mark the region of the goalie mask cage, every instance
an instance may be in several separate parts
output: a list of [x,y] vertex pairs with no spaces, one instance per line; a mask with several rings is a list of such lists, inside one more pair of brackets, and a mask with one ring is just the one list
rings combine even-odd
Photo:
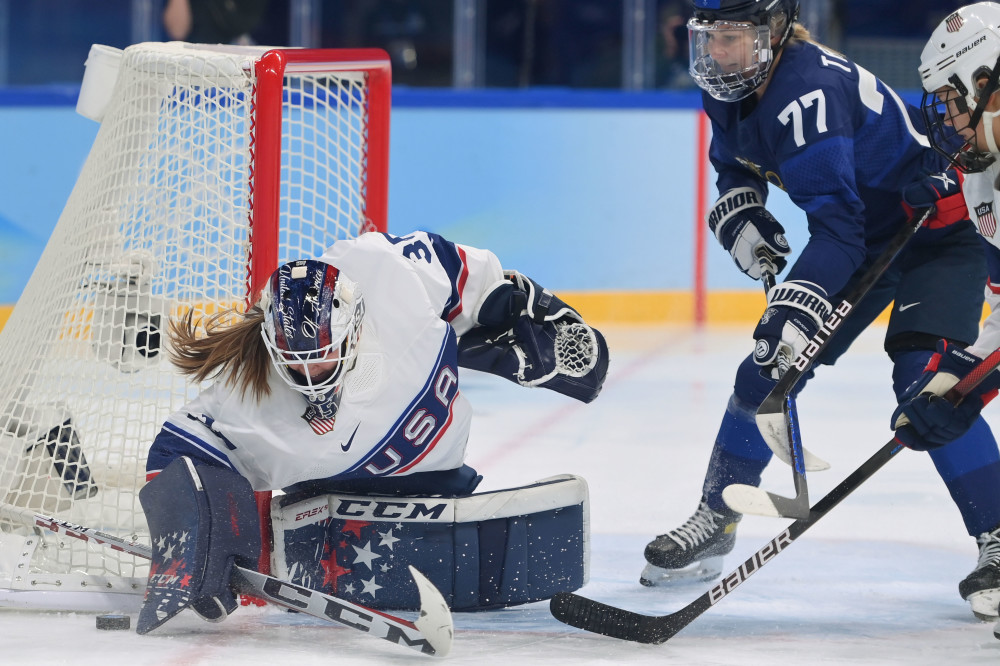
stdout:
[[40,512],[128,539],[150,542],[137,493],[145,481],[145,452],[165,419],[200,389],[177,374],[165,355],[167,320],[193,309],[197,316],[230,307],[246,307],[280,261],[317,257],[335,240],[386,227],[390,86],[389,60],[382,50],[310,50],[147,43],[122,50],[95,142],[43,254],[0,337],[0,501],[6,510],[0,510],[0,606],[78,610],[138,608],[149,566],[128,554],[25,526],[10,507]]

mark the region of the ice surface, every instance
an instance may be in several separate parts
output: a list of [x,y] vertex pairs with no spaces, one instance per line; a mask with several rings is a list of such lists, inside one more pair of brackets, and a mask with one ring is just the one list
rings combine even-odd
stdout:
[[[578,631],[553,620],[545,603],[485,613],[455,615],[456,636],[448,664],[558,664],[809,665],[838,664],[972,665],[1000,663],[1000,642],[992,636],[992,624],[976,622],[956,586],[975,564],[977,550],[926,454],[904,451],[783,553],[664,645],[646,647]],[[593,543],[590,581],[581,593],[624,608],[655,614],[674,612],[699,596],[710,584],[691,584],[674,590],[645,588],[637,584],[645,542],[685,520],[697,504],[704,469],[738,362],[750,349],[749,329],[608,328],[613,361],[603,394],[588,406],[545,391],[523,389],[484,374],[463,378],[464,389],[477,410],[467,461],[486,475],[482,490],[515,486],[558,473],[580,473],[590,484]],[[0,611],[0,664],[143,665],[234,664],[329,665],[428,663],[436,661],[354,631],[274,609],[243,609],[221,624],[209,624],[186,612],[150,636],[96,630],[93,614]],[[835,368],[824,368],[797,401],[804,444],[834,466],[829,471],[809,473],[810,494],[815,502],[891,437],[888,422],[893,405],[887,360],[881,349],[881,330],[867,331]],[[730,571],[785,527],[785,520],[747,516],[741,525],[736,550],[723,569]],[[775,462],[765,473],[764,487],[786,496],[792,493],[791,471]]]

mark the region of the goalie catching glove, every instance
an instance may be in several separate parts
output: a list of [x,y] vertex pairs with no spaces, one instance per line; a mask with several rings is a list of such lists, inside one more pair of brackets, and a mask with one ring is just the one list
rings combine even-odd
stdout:
[[996,396],[1000,387],[1000,372],[992,371],[956,405],[944,398],[945,394],[979,365],[981,359],[967,351],[944,340],[938,340],[937,350],[928,363],[922,376],[904,392],[899,405],[893,413],[891,423],[898,440],[907,447],[916,450],[930,450],[945,445],[966,433],[978,418],[984,406]]
[[480,325],[462,336],[459,342],[459,366],[495,374],[527,387],[542,386],[589,404],[599,394],[607,372],[609,357],[606,341],[598,330],[586,324],[576,310],[529,278],[515,271],[505,271],[503,280],[494,285],[477,307],[474,318]]
[[763,207],[760,194],[751,187],[740,187],[728,190],[714,204],[708,217],[708,223],[711,230],[742,272],[757,280],[761,279],[761,269],[758,255],[762,250],[772,260],[771,273],[778,275],[786,265],[786,256],[790,254],[790,248],[784,235],[785,231],[779,222]]
[[775,366],[780,352],[790,360],[795,359],[805,348],[808,342],[818,331],[830,314],[831,307],[824,289],[814,283],[797,280],[789,280],[772,288],[768,295],[768,305],[754,332],[755,343],[754,360],[760,366]]

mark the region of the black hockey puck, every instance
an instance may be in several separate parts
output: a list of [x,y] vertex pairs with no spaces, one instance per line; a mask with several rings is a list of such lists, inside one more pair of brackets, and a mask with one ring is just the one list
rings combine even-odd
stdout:
[[100,630],[126,630],[130,629],[130,618],[128,615],[116,614],[104,614],[96,617],[96,628]]

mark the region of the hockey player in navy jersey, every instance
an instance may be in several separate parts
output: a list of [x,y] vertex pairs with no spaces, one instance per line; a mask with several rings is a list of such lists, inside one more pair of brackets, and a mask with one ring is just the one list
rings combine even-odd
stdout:
[[413,564],[437,586],[454,609],[473,610],[535,601],[579,587],[586,581],[586,484],[576,476],[555,477],[522,488],[472,495],[482,477],[464,462],[473,411],[461,390],[459,366],[494,373],[525,386],[542,386],[588,403],[598,395],[608,367],[608,350],[602,335],[561,299],[517,271],[504,271],[494,253],[450,242],[435,234],[418,232],[403,236],[375,233],[337,242],[318,260],[293,261],[278,267],[252,309],[214,314],[201,327],[191,314],[171,323],[169,353],[182,374],[214,382],[166,421],[148,453],[148,484],[139,492],[154,543],[154,559],[137,630],[145,634],[189,606],[207,620],[224,619],[235,607],[228,574],[231,563],[254,567],[262,544],[252,491],[285,490],[273,506],[275,571],[291,580],[376,608],[418,608],[417,590],[408,578],[406,564]]
[[[831,311],[909,217],[904,202],[917,208],[938,203],[937,210],[846,320],[815,363],[832,364],[890,302],[894,301],[884,345],[893,364],[892,385],[897,398],[918,379],[941,338],[961,348],[976,340],[986,269],[982,248],[963,206],[949,205],[958,183],[939,179],[950,164],[929,146],[919,108],[911,107],[872,74],[840,54],[811,41],[807,30],[797,22],[798,0],[694,0],[690,23],[690,73],[703,92],[703,105],[714,130],[710,151],[720,197],[709,214],[708,225],[743,273],[760,279],[759,252],[771,257],[775,274],[784,271],[784,281],[771,290],[766,310],[753,333],[754,350],[740,365],[710,460],[697,510],[685,523],[647,544],[641,583],[656,586],[687,577],[708,580],[721,572],[721,557],[732,550],[740,516],[724,503],[721,490],[734,483],[757,485],[772,456],[754,421],[756,410],[773,386],[778,353],[796,357]],[[966,435],[929,453],[973,537],[993,529],[1000,521],[1000,454],[990,429],[978,418]],[[791,252],[780,224],[766,209],[769,187],[780,187],[806,215],[810,237],[791,266],[785,266]],[[809,371],[795,389],[813,375]]]

